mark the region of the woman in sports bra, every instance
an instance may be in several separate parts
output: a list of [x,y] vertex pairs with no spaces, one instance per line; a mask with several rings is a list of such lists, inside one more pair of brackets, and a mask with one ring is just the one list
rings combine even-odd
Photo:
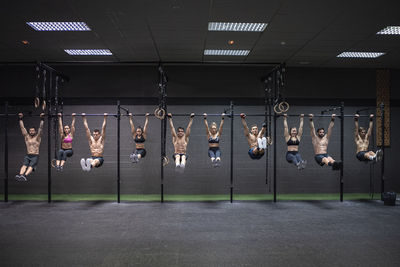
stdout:
[[305,168],[307,162],[301,158],[301,156],[299,152],[298,153],[299,146],[303,131],[303,126],[304,114],[300,114],[300,123],[298,131],[297,131],[296,127],[291,127],[290,129],[290,133],[289,135],[289,130],[287,122],[287,114],[283,114],[284,118],[283,120],[284,126],[284,135],[287,146],[286,160],[290,163],[291,163],[297,166],[298,170],[301,170]]
[[61,147],[58,153],[58,156],[56,161],[56,165],[55,167],[57,171],[62,171],[67,158],[67,157],[71,157],[73,155],[72,144],[74,136],[75,130],[75,113],[72,113],[72,118],[71,127],[67,125],[63,126],[62,119],[62,114],[58,112],[59,126],[59,131],[61,143]]
[[211,159],[212,164],[215,168],[220,166],[221,156],[221,152],[219,146],[220,137],[222,133],[223,124],[224,122],[224,118],[225,114],[223,113],[221,116],[221,120],[220,125],[218,131],[217,130],[217,124],[213,121],[210,128],[209,128],[207,120],[207,115],[208,114],[204,113],[204,120],[209,146],[208,154]]
[[136,144],[134,152],[130,154],[130,159],[132,163],[138,163],[140,159],[145,157],[146,153],[146,151],[144,147],[144,143],[146,139],[147,135],[147,129],[149,112],[145,114],[145,123],[143,128],[140,126],[137,127],[136,130],[132,119],[132,113],[129,113],[129,118],[131,129],[132,136]]

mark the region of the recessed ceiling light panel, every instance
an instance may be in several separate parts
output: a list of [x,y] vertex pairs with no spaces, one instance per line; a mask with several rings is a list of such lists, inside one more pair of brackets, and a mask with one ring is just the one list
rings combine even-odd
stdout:
[[65,49],[64,51],[70,55],[90,55],[107,56],[112,55],[112,52],[108,49]]
[[213,49],[215,50],[209,49],[211,50],[204,50],[204,55],[211,56],[209,55],[224,56],[246,56],[249,54],[250,50],[221,50]]
[[400,26],[389,26],[385,28],[378,32],[377,33],[377,34],[390,35],[400,35]]
[[254,32],[263,32],[267,26],[267,23],[248,23],[228,22],[209,22],[208,25],[208,30],[211,31],[235,31]]
[[343,52],[340,54],[336,56],[338,57],[355,58],[376,58],[381,56],[385,54],[386,53],[380,52]]
[[91,30],[87,25],[85,22],[26,22],[27,24],[37,31],[91,31]]

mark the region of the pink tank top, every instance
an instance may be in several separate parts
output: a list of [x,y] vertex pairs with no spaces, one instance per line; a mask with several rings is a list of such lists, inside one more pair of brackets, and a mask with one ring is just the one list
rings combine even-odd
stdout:
[[70,134],[68,134],[68,136],[63,139],[63,142],[66,143],[72,143],[72,138]]

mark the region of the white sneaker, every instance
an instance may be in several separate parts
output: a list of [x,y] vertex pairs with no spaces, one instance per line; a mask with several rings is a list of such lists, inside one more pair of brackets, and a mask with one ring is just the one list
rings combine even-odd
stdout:
[[375,158],[376,162],[378,162],[382,160],[383,154],[382,150],[380,149],[376,151],[376,157]]
[[259,147],[260,149],[263,148],[263,142],[261,138],[257,138],[258,145],[258,149]]
[[260,148],[266,149],[267,147],[267,140],[264,136],[261,140],[262,140],[262,147]]
[[81,166],[83,171],[87,171],[86,161],[83,157],[80,162]]
[[86,168],[88,169],[85,169],[89,172],[90,171],[92,166],[91,165],[92,159],[91,158],[87,158],[86,161]]

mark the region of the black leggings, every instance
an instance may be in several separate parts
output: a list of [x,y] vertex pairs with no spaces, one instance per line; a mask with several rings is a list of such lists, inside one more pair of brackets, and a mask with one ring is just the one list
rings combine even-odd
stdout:
[[61,160],[66,161],[67,157],[71,157],[73,154],[73,150],[71,149],[60,149],[58,153],[58,157],[57,160]]

